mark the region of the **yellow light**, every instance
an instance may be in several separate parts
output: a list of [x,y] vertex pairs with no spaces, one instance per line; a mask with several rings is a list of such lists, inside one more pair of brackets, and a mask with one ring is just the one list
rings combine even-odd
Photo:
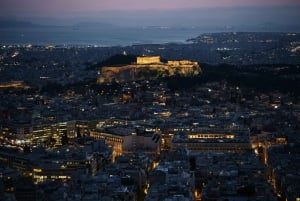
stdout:
[[33,172],[42,172],[42,169],[33,169]]
[[148,194],[148,189],[146,187],[144,190],[144,194],[148,195],[146,194]]
[[234,137],[234,135],[226,135],[226,139],[227,138],[233,139]]
[[157,162],[153,162],[153,169],[157,167],[158,167],[159,163]]

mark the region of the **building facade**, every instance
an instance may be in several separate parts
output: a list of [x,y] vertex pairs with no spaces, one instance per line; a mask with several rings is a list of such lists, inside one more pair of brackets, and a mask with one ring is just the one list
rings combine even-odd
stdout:
[[106,129],[105,131],[97,129],[90,132],[90,137],[97,139],[104,139],[106,144],[113,147],[113,162],[115,159],[115,157],[120,156],[124,154],[132,153],[138,151],[145,154],[155,156],[160,153],[160,139],[154,138],[155,133],[151,133],[143,132],[141,133],[134,129],[129,128],[114,128],[110,129]]
[[185,148],[194,151],[202,152],[203,151],[215,151],[236,152],[244,152],[252,150],[251,145],[248,135],[240,135],[229,133],[194,133],[190,134],[184,133],[178,133],[174,135],[172,140],[171,147],[172,150],[175,150],[179,148]]

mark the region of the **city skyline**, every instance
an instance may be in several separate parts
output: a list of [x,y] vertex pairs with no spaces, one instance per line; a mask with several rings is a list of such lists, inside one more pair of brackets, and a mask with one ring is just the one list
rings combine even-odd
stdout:
[[70,7],[67,0],[55,0],[50,5],[48,1],[23,0],[18,3],[14,0],[9,3],[4,0],[0,5],[0,95],[0,201],[46,201],[78,200],[167,201],[177,200],[188,201],[229,200],[274,201],[300,201],[300,149],[300,90],[295,86],[300,86],[300,7],[296,1],[290,1],[286,4],[281,1],[259,3],[255,0],[250,3],[218,0],[214,2],[189,0],[185,5],[179,0],[147,3],[142,0],[122,1],[114,6],[111,2],[88,0],[83,4],[77,0]]

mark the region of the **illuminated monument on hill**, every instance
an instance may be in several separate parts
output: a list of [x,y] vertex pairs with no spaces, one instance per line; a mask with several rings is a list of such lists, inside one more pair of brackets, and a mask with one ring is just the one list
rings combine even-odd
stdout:
[[147,64],[160,63],[160,57],[158,56],[152,56],[150,57],[137,57],[137,64]]
[[105,66],[101,68],[101,72],[98,79],[98,83],[106,83],[115,82],[119,83],[122,82],[138,80],[147,79],[154,79],[160,77],[167,77],[176,75],[187,76],[196,76],[202,72],[198,62],[193,62],[188,60],[170,61],[166,63],[161,62],[160,56],[153,56],[149,57],[137,57],[136,62],[128,65],[120,66],[111,66],[109,67]]

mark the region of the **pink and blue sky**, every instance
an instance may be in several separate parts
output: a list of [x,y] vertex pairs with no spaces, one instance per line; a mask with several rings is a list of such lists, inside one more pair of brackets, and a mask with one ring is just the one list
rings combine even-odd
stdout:
[[63,11],[67,13],[76,12],[102,11],[105,10],[137,10],[160,9],[166,10],[171,9],[199,8],[224,7],[236,7],[259,6],[300,6],[300,0],[1,0],[0,5],[1,13],[14,13],[17,15],[34,13],[39,14],[49,15],[57,13]]
[[299,26],[300,12],[300,0],[0,0],[0,17],[12,17],[20,19],[37,19],[41,22],[46,19],[61,19],[65,21],[69,20],[71,23],[80,21],[97,20],[103,22],[119,24],[129,23],[133,25],[147,23],[152,25],[169,24],[189,24],[193,25],[209,23],[224,24],[243,24],[266,23],[289,24]]

